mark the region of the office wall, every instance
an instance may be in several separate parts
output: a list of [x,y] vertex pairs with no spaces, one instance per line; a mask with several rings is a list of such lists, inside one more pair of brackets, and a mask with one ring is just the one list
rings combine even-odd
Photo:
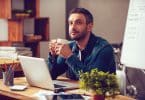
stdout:
[[43,17],[49,17],[50,19],[50,26],[49,24],[50,30],[50,39],[59,38],[57,37],[61,38],[65,38],[65,26],[66,28],[65,19],[66,19],[65,16],[66,12],[65,14],[66,0],[40,0],[40,16]]

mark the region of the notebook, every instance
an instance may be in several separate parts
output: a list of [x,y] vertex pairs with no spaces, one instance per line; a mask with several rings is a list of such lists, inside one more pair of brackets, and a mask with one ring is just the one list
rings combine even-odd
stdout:
[[80,86],[76,83],[73,83],[64,81],[52,80],[49,70],[49,69],[45,60],[46,59],[33,57],[23,56],[18,56],[18,58],[21,64],[21,66],[27,81],[29,85],[38,87],[51,90],[55,90],[64,89],[64,90],[69,89],[74,89],[79,87]]

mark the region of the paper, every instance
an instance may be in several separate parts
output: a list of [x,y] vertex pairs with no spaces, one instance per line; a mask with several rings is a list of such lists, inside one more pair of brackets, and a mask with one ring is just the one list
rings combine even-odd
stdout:
[[56,94],[52,91],[46,90],[48,91],[44,90],[40,90],[40,91],[34,94],[33,96],[37,97],[37,100],[47,100],[46,95],[52,95]]
[[26,89],[28,87],[25,85],[13,85],[15,86],[11,86],[10,89],[13,90],[20,90],[21,91]]
[[[71,95],[69,92],[69,94],[65,92],[54,93],[53,91],[45,90],[41,90],[37,93],[33,95],[38,98],[36,99],[39,100],[53,100],[54,99],[53,96],[56,95]],[[81,96],[83,97],[83,100],[90,100],[91,97],[89,96]],[[82,100],[82,99],[78,99],[81,100]],[[74,100],[73,98],[72,100]]]

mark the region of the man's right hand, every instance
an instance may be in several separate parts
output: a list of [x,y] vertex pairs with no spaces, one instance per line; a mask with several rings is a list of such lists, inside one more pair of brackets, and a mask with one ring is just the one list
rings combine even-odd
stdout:
[[55,46],[57,42],[57,40],[55,38],[53,41],[52,39],[49,43],[49,45],[48,49],[52,56],[55,56],[56,55],[55,50]]

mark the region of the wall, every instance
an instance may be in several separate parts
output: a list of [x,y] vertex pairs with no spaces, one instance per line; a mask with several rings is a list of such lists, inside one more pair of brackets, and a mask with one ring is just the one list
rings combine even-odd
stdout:
[[65,26],[66,28],[65,19],[66,19],[65,16],[66,13],[65,12],[66,0],[40,0],[40,16],[43,17],[49,17],[50,19],[50,27],[49,25],[50,29],[50,39],[59,38],[57,37],[61,38],[65,38]]

